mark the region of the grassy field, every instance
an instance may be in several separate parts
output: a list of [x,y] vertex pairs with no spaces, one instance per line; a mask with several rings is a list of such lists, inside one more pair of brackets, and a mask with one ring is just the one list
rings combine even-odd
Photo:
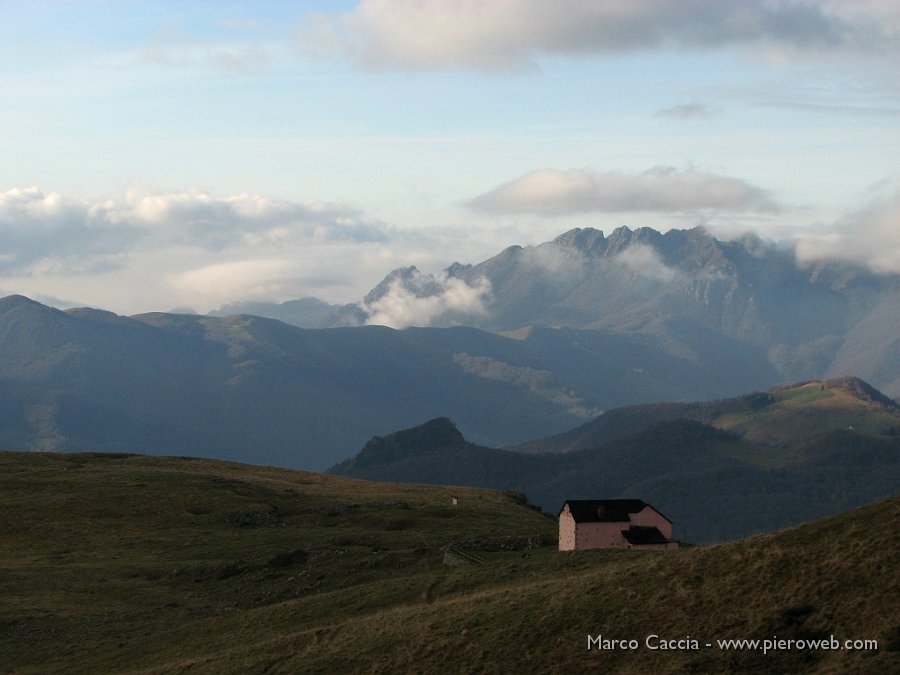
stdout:
[[[710,421],[714,426],[738,434],[746,441],[770,445],[780,445],[834,429],[852,429],[862,433],[883,434],[889,429],[900,424],[900,413],[896,408],[888,409],[878,401],[865,400],[854,387],[852,377],[838,380],[814,381],[772,390],[774,402],[756,411],[720,415]],[[764,464],[777,465],[779,458],[783,463],[787,458],[777,456],[770,462],[764,457]]]
[[[4,672],[550,672],[709,672],[900,672],[900,552],[895,534],[900,526],[900,498],[793,530],[710,548],[687,548],[663,554],[624,552],[559,553],[555,549],[556,523],[524,505],[517,496],[488,490],[370,483],[333,476],[204,460],[132,456],[0,453],[0,669]],[[878,639],[877,651],[723,651],[719,649],[652,651],[642,645],[646,634],[713,642],[720,637]],[[588,634],[641,641],[638,650],[587,650]],[[473,557],[478,564],[446,565]],[[523,549],[542,540],[552,545]],[[464,554],[447,553],[452,543]]]

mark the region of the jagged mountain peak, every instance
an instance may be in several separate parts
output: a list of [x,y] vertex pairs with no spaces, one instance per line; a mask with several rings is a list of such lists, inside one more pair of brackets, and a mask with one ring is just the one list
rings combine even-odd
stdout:
[[642,227],[635,229],[625,226],[619,226],[607,237],[602,230],[591,228],[575,228],[556,237],[551,243],[576,250],[591,257],[614,257],[632,246],[648,246],[656,250],[663,258],[677,260],[697,255],[708,258],[713,251],[721,252],[723,242],[719,241],[702,226],[684,230],[672,229],[664,233],[651,227]]
[[[423,273],[415,266],[396,268],[391,272],[374,288],[364,298],[363,305],[370,305],[374,303],[395,291],[399,287],[405,293],[417,298],[423,298],[441,294],[445,288],[439,278],[431,274]],[[465,271],[464,266],[457,266],[456,271]],[[445,270],[445,274],[451,276],[451,270]]]
[[575,228],[556,237],[553,241],[555,244],[584,251],[595,250],[598,248],[605,247],[606,239],[602,230],[591,228]]
[[389,293],[395,284],[399,284],[405,287],[409,285],[420,273],[417,267],[413,265],[411,266],[397,268],[393,270],[367,294],[363,300],[364,304],[372,304]]

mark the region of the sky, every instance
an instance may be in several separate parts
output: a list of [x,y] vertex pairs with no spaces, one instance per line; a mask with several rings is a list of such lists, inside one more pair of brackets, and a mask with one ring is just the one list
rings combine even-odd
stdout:
[[478,263],[512,244],[535,245],[574,227],[706,228],[724,239],[750,232],[795,246],[801,262],[831,256],[862,263],[881,273],[900,272],[900,4],[894,0],[837,1],[725,0],[363,0],[359,2],[228,2],[0,0],[0,294],[19,293],[56,306],[89,305],[127,314],[189,308],[202,313],[235,301],[281,301],[313,295],[331,302],[356,302],[391,270],[408,264],[434,274],[453,262]]

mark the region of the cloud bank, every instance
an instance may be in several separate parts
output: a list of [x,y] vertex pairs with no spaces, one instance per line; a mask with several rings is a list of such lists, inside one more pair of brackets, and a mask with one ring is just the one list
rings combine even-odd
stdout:
[[6,273],[28,271],[45,272],[61,268],[90,272],[120,264],[123,255],[141,236],[139,231],[113,218],[108,218],[99,204],[70,199],[56,193],[45,194],[35,187],[23,189],[12,189],[0,194],[0,272]]
[[504,184],[470,201],[468,205],[477,210],[498,214],[520,214],[527,213],[550,216],[592,212],[673,212],[706,209],[771,213],[779,211],[779,206],[766,191],[736,178],[695,170],[680,171],[672,167],[658,166],[636,175],[628,175],[616,172],[597,173],[584,169],[559,170],[545,169],[534,171]]
[[465,316],[482,315],[486,313],[485,303],[491,292],[490,282],[483,278],[471,286],[461,279],[449,277],[444,274],[432,275],[413,270],[411,276],[393,280],[386,292],[372,302],[362,304],[362,308],[368,314],[367,325],[383,325],[399,329],[411,326],[429,326],[442,319],[446,320]]
[[799,262],[806,263],[830,259],[836,259],[865,265],[877,273],[900,274],[900,190],[892,196],[855,213],[834,225],[829,232],[798,237],[796,243],[796,254]]
[[897,52],[896,14],[887,3],[813,3],[796,0],[743,0],[739,2],[710,2],[706,0],[630,0],[569,0],[562,2],[536,0],[363,0],[350,12],[317,16],[300,38],[322,51],[343,52],[369,67],[415,70],[458,68],[484,70],[511,70],[534,67],[536,56],[610,54],[662,49],[707,50],[731,47],[749,48],[784,54],[869,53]]
[[220,197],[201,191],[145,194],[133,190],[118,198],[91,200],[71,199],[57,193],[46,194],[35,187],[0,192],[0,272],[35,273],[49,269],[94,271],[97,267],[121,265],[127,256],[136,250],[167,248],[177,245],[213,252],[221,252],[232,249],[282,248],[312,243],[345,242],[385,242],[388,235],[386,225],[346,205],[322,202],[296,203],[248,194]]

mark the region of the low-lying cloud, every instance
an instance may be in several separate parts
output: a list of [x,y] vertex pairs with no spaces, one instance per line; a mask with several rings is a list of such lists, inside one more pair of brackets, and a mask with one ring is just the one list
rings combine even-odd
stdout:
[[743,0],[739,2],[644,0],[569,0],[560,3],[543,0],[363,0],[350,12],[309,15],[300,40],[322,51],[343,52],[369,67],[411,70],[442,69],[511,70],[534,67],[540,55],[599,55],[666,49],[698,51],[733,47],[786,54],[880,53],[897,50],[896,14],[884,3],[812,3],[799,0]]
[[796,254],[799,262],[806,263],[830,259],[837,259],[865,265],[877,273],[900,274],[900,190],[891,197],[878,202],[847,217],[824,233],[799,236],[796,242]]
[[668,266],[663,262],[658,252],[650,246],[641,244],[632,244],[613,257],[613,261],[623,266],[631,273],[665,283],[671,283],[678,274],[678,270]]
[[414,270],[409,279],[395,279],[385,293],[370,303],[363,303],[362,308],[368,314],[367,325],[383,325],[398,329],[413,326],[428,326],[442,320],[482,315],[486,313],[485,303],[491,292],[490,282],[482,277],[473,286],[460,279],[441,274],[431,275]]
[[682,171],[666,166],[657,166],[634,176],[615,172],[598,173],[584,169],[559,170],[545,169],[534,171],[504,184],[470,201],[469,205],[474,209],[495,214],[532,214],[551,216],[591,212],[676,212],[708,209],[770,213],[777,212],[780,207],[767,191],[736,178],[692,169]]

